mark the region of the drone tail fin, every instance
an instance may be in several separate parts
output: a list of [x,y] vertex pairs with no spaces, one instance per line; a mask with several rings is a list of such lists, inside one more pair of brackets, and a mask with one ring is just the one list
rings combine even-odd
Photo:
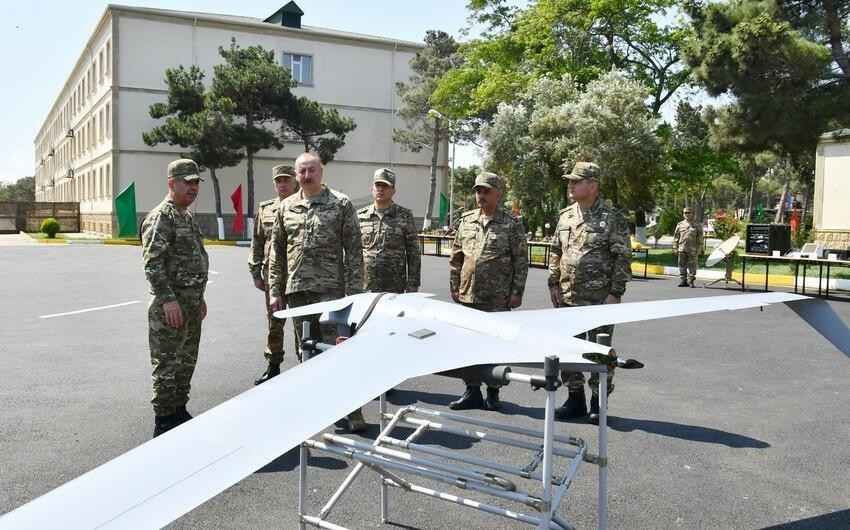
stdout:
[[844,354],[850,357],[850,330],[840,318],[824,300],[812,298],[785,302],[798,316],[804,320]]

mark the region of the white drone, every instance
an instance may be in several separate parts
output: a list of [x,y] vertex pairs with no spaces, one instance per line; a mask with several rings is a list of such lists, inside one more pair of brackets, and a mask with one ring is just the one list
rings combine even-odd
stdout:
[[[354,409],[409,378],[480,364],[540,363],[546,355],[557,355],[562,363],[591,368],[610,362],[615,354],[609,347],[577,339],[574,335],[599,326],[785,303],[846,355],[850,356],[850,330],[824,301],[794,294],[778,292],[500,313],[486,313],[430,298],[423,294],[361,294],[326,303],[280,311],[275,316],[286,317],[323,313],[322,321],[355,324],[356,333],[345,342],[217,406],[186,423],[114,459],[0,517],[0,529],[55,529],[58,521],[62,528],[152,528],[164,526],[289,451]],[[345,399],[327,395],[326,388],[346,388]],[[358,372],[369,377],[356,377],[358,385],[348,384]]]

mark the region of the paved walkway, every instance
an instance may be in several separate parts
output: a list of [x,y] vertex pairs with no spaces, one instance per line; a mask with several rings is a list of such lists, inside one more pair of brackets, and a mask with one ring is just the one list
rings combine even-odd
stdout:
[[36,244],[35,240],[25,235],[21,234],[0,234],[0,246],[12,246],[25,245]]

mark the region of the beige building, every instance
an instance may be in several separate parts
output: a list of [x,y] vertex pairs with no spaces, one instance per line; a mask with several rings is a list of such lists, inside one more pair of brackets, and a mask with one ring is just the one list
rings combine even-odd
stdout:
[[816,153],[813,222],[815,233],[815,240],[827,248],[840,249],[850,249],[850,209],[847,205],[850,198],[850,128],[824,134],[820,137]]
[[[280,63],[290,68],[300,85],[292,90],[356,120],[357,128],[346,136],[346,144],[326,168],[326,182],[356,200],[368,200],[372,171],[379,166],[393,167],[399,178],[397,201],[413,209],[416,216],[424,217],[428,194],[430,150],[411,154],[392,141],[392,130],[404,124],[395,114],[400,103],[394,84],[410,79],[409,62],[421,44],[300,25],[300,10],[291,2],[267,19],[110,5],[106,9],[34,140],[36,201],[79,201],[82,230],[115,235],[117,229],[112,198],[134,181],[137,209],[140,217],[161,201],[166,191],[164,175],[168,162],[180,156],[180,148],[164,145],[151,148],[143,142],[141,133],[161,123],[148,115],[149,105],[166,100],[165,71],[171,67],[197,65],[206,73],[205,82],[211,82],[214,65],[222,62],[217,48],[228,47],[233,37],[241,48],[257,45],[274,52]],[[269,172],[275,164],[290,162],[304,149],[300,143],[288,142],[282,151],[262,151],[256,155],[254,168],[255,204],[274,195]],[[216,170],[221,183],[222,209],[228,231],[234,211],[229,196],[242,183],[244,201],[248,201],[245,162],[238,166]],[[208,178],[193,208],[209,237],[217,234],[212,184]],[[437,192],[447,194],[447,148],[442,145]]]

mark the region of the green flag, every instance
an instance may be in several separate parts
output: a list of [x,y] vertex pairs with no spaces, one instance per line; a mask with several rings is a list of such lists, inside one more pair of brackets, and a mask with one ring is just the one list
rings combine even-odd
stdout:
[[131,182],[126,188],[117,195],[114,199],[115,210],[119,228],[118,231],[118,237],[138,236],[136,221],[136,210],[134,182]]
[[441,221],[441,224],[445,222],[447,218],[447,214],[449,209],[449,201],[447,197],[441,193],[440,196],[439,212],[439,216]]
[[763,206],[760,202],[757,206],[756,211],[755,221],[758,223],[764,223],[765,212]]

